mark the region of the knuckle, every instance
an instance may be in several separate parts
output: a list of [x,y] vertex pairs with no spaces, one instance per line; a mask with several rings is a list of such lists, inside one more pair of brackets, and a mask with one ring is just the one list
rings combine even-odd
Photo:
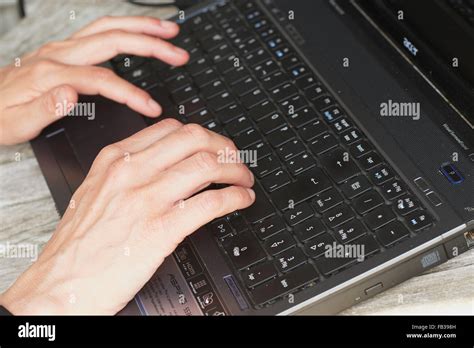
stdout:
[[208,141],[210,136],[207,130],[205,129],[201,126],[197,124],[187,124],[182,127],[183,132],[194,140],[199,142]]
[[184,125],[179,121],[175,119],[171,118],[168,118],[157,123],[157,125],[162,127],[178,129]]
[[116,158],[121,155],[123,151],[121,149],[117,144],[112,144],[103,148],[99,153],[97,157],[98,162],[99,161],[112,158]]
[[43,99],[42,97],[43,110],[49,114],[57,113],[56,112],[57,106],[57,102],[55,97],[52,93],[48,93]]
[[229,192],[229,201],[234,202],[236,205],[240,206],[249,201],[249,196],[247,192],[245,192],[245,190],[241,188],[233,187]]
[[223,206],[223,197],[222,192],[218,190],[213,190],[215,191],[206,191],[202,193],[202,198],[200,202],[200,208],[204,212],[212,212],[218,216]]
[[103,68],[96,68],[94,72],[94,77],[96,80],[104,82],[104,81],[108,81],[113,78],[113,72],[107,69]]
[[207,152],[199,152],[195,157],[195,162],[197,166],[201,171],[206,172],[210,172],[215,173],[220,167],[217,161],[217,157]]
[[58,67],[56,63],[48,59],[44,59],[34,63],[31,68],[31,73],[33,77],[33,78],[37,78],[43,76],[49,72],[56,67]]

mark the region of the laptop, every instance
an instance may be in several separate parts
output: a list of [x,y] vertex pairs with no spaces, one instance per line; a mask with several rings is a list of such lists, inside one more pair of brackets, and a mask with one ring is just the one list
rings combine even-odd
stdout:
[[[172,67],[153,59],[120,55],[107,63],[117,74],[148,91],[163,106],[163,117],[201,125],[231,138],[240,149],[256,155],[249,167],[256,176],[256,202],[250,207],[216,220],[193,233],[169,256],[151,279],[119,315],[272,315],[337,313],[467,251],[473,245],[474,207],[474,64],[474,1],[468,0],[410,1],[406,0],[224,1],[205,1],[180,13],[174,19],[182,25],[180,35],[171,41],[189,51],[191,59],[185,67]],[[60,215],[64,212],[72,194],[81,183],[100,149],[156,122],[102,97],[82,97],[81,102],[95,103],[95,119],[67,117],[48,127],[31,143]]]

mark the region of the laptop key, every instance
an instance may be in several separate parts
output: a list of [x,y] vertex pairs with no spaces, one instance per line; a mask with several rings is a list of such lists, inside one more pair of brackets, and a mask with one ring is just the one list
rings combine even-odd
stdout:
[[248,267],[266,258],[266,255],[254,234],[250,230],[242,233],[225,239],[224,242],[224,247],[234,266],[240,270]]
[[251,77],[247,77],[247,78],[237,83],[232,86],[232,90],[237,96],[242,97],[252,92],[258,88],[258,85],[256,81]]
[[273,103],[268,100],[266,100],[250,109],[247,114],[250,117],[257,122],[271,114],[277,113],[277,109]]
[[327,248],[331,247],[336,242],[334,238],[329,233],[325,232],[315,237],[308,241],[305,245],[305,253],[311,258],[316,258],[320,257],[324,255],[328,249]]
[[417,232],[430,226],[433,224],[433,218],[428,214],[425,211],[417,210],[405,216],[406,221],[408,225],[413,231]]
[[350,145],[358,141],[362,138],[362,134],[356,129],[352,129],[344,132],[340,135],[341,138],[346,145]]
[[406,188],[404,183],[403,183],[399,180],[395,179],[384,184],[381,187],[383,195],[389,200],[393,200],[404,194],[406,192]]
[[362,175],[360,175],[351,179],[344,183],[341,187],[341,189],[346,197],[350,199],[351,199],[364,192],[372,188],[372,185],[366,177]]
[[[252,52],[245,56],[245,59],[248,66],[252,67],[259,64],[264,61],[272,57],[270,55],[265,49],[261,48],[257,50],[253,52]],[[265,85],[264,88],[268,89]]]
[[402,197],[401,197],[396,200],[394,204],[394,208],[396,213],[402,216],[406,215],[419,208],[421,206],[420,205],[417,200],[416,200],[410,195],[406,195]]
[[311,168],[316,166],[316,163],[314,159],[307,153],[303,153],[291,159],[286,162],[287,167],[291,174],[294,176],[298,175]]
[[292,126],[298,128],[314,120],[318,117],[316,113],[313,109],[308,107],[305,107],[291,114],[288,114],[287,116]]
[[324,214],[323,220],[327,226],[331,228],[335,228],[348,221],[354,218],[354,213],[347,204],[343,204],[331,209]]
[[333,188],[325,191],[319,194],[312,199],[312,203],[315,208],[317,212],[321,214],[334,207],[342,202],[343,202],[343,198],[337,190]]
[[373,235],[369,235],[367,234],[358,239],[351,243],[351,245],[356,245],[354,246],[359,247],[363,254],[359,255],[356,256],[359,261],[363,256],[365,258],[379,251],[380,247]]
[[225,91],[226,87],[223,81],[221,80],[216,80],[211,83],[205,86],[204,86],[200,89],[201,93],[206,99],[210,99]]
[[303,140],[308,141],[324,133],[328,130],[327,126],[320,120],[315,120],[315,121],[300,128],[298,131]]
[[262,81],[263,87],[267,90],[272,90],[277,87],[286,83],[289,82],[288,76],[282,71],[277,71],[277,72],[269,76],[265,77]]
[[253,129],[250,129],[240,134],[236,137],[233,139],[235,144],[238,148],[243,150],[256,143],[260,141],[261,141],[262,136],[261,135],[257,130]]
[[219,75],[215,69],[211,68],[209,68],[198,75],[194,77],[194,82],[200,89],[218,79],[219,79]]
[[281,164],[279,160],[275,157],[272,155],[270,155],[258,161],[257,162],[255,166],[251,168],[258,178],[261,178],[281,168]]
[[373,148],[366,140],[362,140],[350,146],[350,152],[353,157],[358,158],[359,158],[365,155],[373,150]]
[[352,265],[356,263],[356,258],[352,257],[347,257],[331,258],[321,257],[313,261],[316,267],[323,275],[327,277],[335,273]]
[[[256,151],[256,159],[257,161],[271,154],[273,152],[272,151],[269,145],[262,141],[260,141],[256,143],[247,148],[247,150],[252,151],[250,152]],[[252,168],[256,165],[254,162],[250,162],[252,163],[249,163]],[[255,161],[255,158],[253,158],[252,161]]]
[[377,153],[373,152],[368,154],[367,154],[359,158],[358,161],[365,170],[368,170],[382,163],[382,159],[381,158]]
[[306,262],[306,256],[300,248],[296,247],[297,248],[292,248],[281,253],[275,258],[275,263],[280,272],[287,272],[297,267]]
[[275,277],[277,274],[275,267],[270,261],[267,261],[262,263],[258,264],[247,270],[243,272],[242,277],[247,287],[251,288],[263,283],[268,280]]
[[394,221],[386,225],[380,229],[376,231],[377,237],[383,246],[388,247],[393,245],[403,239],[409,236],[409,231],[402,223],[398,221]]
[[314,214],[313,210],[309,204],[307,203],[302,203],[297,206],[285,212],[284,217],[290,226],[294,226],[303,221],[313,216]]
[[213,235],[219,238],[222,238],[232,234],[233,231],[231,226],[227,220],[225,219],[219,219],[209,225],[209,228]]
[[273,256],[278,254],[283,251],[288,249],[295,245],[296,243],[294,239],[289,232],[285,231],[273,236],[265,240],[264,247],[269,254]]
[[253,189],[256,195],[255,202],[249,207],[241,211],[242,213],[250,223],[254,223],[264,219],[275,214],[274,208],[258,184],[253,186],[252,190]]
[[240,98],[242,105],[247,109],[251,109],[251,108],[267,99],[265,92],[259,88],[255,89],[251,93],[247,94]]
[[394,177],[393,173],[390,167],[384,164],[383,164],[376,167],[369,171],[368,175],[372,182],[377,185],[381,185]]
[[363,225],[361,221],[356,219],[353,219],[341,225],[334,230],[334,234],[340,243],[349,243],[353,241],[363,235],[367,233],[367,228]]
[[318,80],[316,78],[313,74],[309,74],[299,78],[295,81],[298,87],[303,90],[306,90],[305,93],[307,97],[311,100],[316,98],[324,93],[324,89],[320,86],[316,86],[319,88],[312,95],[312,91],[307,88],[314,86],[318,84]]
[[289,97],[287,96],[292,96],[298,93],[298,91],[294,85],[290,82],[288,82],[284,84],[278,87],[277,87],[270,92],[270,96],[274,101],[279,102],[284,100]]
[[320,218],[312,217],[299,224],[294,227],[294,232],[297,238],[302,242],[304,242],[326,231],[325,227],[322,222]]
[[284,275],[271,280],[261,285],[250,291],[250,295],[253,301],[256,305],[260,305],[278,298],[305,285],[318,279],[318,274],[311,264],[305,264],[283,274]]
[[389,206],[385,205],[377,208],[371,212],[366,215],[364,219],[367,225],[370,229],[375,230],[387,224],[395,219],[396,217],[392,210]]
[[230,105],[235,103],[235,100],[233,96],[229,92],[225,91],[220,94],[214,97],[208,101],[208,103],[209,107],[215,111],[218,111]]
[[258,124],[259,129],[265,134],[268,134],[280,128],[285,124],[285,120],[281,114],[277,113],[275,113],[261,120]]
[[290,183],[291,180],[289,176],[286,171],[280,170],[279,170],[272,173],[261,180],[262,184],[267,192],[270,192],[274,191],[287,184]]
[[288,160],[304,152],[305,148],[303,144],[300,140],[296,139],[285,144],[278,148],[277,147],[277,152],[280,157],[284,160]]
[[289,126],[285,125],[285,126],[269,134],[267,137],[268,142],[275,148],[279,147],[286,143],[295,138],[295,134],[294,132]]
[[339,145],[338,141],[332,134],[328,133],[323,133],[323,134],[313,139],[309,145],[310,150],[316,155],[318,156],[334,148]]
[[253,229],[258,238],[264,240],[276,234],[281,232],[286,231],[286,225],[283,219],[279,215],[275,215],[271,217],[254,225]]
[[360,214],[363,215],[381,205],[385,203],[382,197],[376,190],[371,190],[353,200],[353,205],[354,209]]
[[282,110],[286,115],[290,115],[304,107],[308,106],[306,99],[302,96],[298,94],[279,103]]
[[290,205],[296,205],[310,199],[319,193],[332,187],[331,183],[327,176],[318,169],[313,169],[310,171],[302,174],[297,177],[295,182],[293,182],[277,191],[271,194],[271,198],[279,210],[286,210],[290,208]]
[[239,117],[244,115],[244,110],[240,105],[234,104],[229,105],[223,108],[217,113],[217,117],[221,122],[225,124]]
[[325,155],[321,156],[320,160],[322,165],[329,175],[331,177],[338,183],[341,183],[361,172],[357,166],[350,156],[349,153],[339,148]]
[[234,137],[243,132],[252,128],[254,127],[248,118],[244,116],[242,116],[230,122],[225,126],[225,128],[228,134],[232,137]]

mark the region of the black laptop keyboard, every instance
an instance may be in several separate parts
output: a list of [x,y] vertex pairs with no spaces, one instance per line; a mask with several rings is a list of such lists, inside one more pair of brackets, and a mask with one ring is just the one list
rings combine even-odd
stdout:
[[[257,178],[255,186],[256,202],[249,208],[217,220],[208,226],[255,306],[269,305],[285,295],[326,279],[358,263],[355,257],[328,258],[324,256],[325,246],[333,243],[363,245],[366,259],[389,248],[433,224],[433,220],[397,174],[322,83],[254,1],[235,1],[217,5],[183,23],[180,35],[173,43],[190,51],[191,61],[184,67],[172,68],[156,60],[120,56],[113,60],[117,72],[137,85],[149,91],[164,107],[164,117],[174,117],[185,123],[197,123],[231,138],[240,149],[258,151],[257,165],[251,168]],[[131,64],[123,65],[125,58]]]

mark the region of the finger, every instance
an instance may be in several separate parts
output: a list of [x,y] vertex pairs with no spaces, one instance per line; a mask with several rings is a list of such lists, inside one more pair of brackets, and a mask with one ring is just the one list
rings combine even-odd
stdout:
[[156,248],[161,249],[166,257],[170,254],[184,238],[207,223],[215,219],[226,215],[236,210],[243,209],[251,205],[255,199],[255,194],[253,190],[246,188],[235,186],[230,186],[219,190],[211,190],[205,191],[188,199],[181,204],[175,206],[166,214],[151,222],[149,233],[155,236]]
[[146,116],[153,117],[157,117],[161,112],[161,107],[151,97],[148,93],[119,77],[110,70],[105,68],[92,66],[67,66],[56,63],[47,63],[53,66],[47,70],[43,69],[43,74],[38,74],[36,84],[40,85],[47,89],[51,89],[61,85],[67,84],[74,88],[79,94],[94,95],[98,94],[120,103],[125,104],[134,110]]
[[89,172],[101,172],[111,164],[114,161],[120,158],[126,158],[127,154],[131,155],[146,148],[151,144],[161,139],[172,132],[183,126],[179,121],[172,119],[166,119],[146,128],[123,140],[103,148],[94,161]]
[[[242,163],[221,163],[216,155],[205,152],[199,152],[170,168],[160,176],[160,180],[152,184],[151,190],[158,194],[161,204],[166,205],[172,205],[176,202],[187,198],[207,187],[212,183],[221,184],[227,184],[251,188],[254,183],[254,176],[246,166]],[[148,185],[143,189],[151,189]],[[172,190],[166,189],[173,186]]]
[[[8,134],[0,133],[0,144],[6,140],[9,144],[27,141],[38,135],[43,128],[62,117],[66,116],[73,108],[78,99],[78,94],[70,85],[61,85],[55,87],[38,97],[29,102],[11,107],[4,110],[4,122],[5,129],[11,130]],[[3,139],[3,137],[8,137],[8,139]]]
[[143,34],[134,33],[130,33],[123,30],[116,29],[97,34],[80,38],[63,47],[59,47],[50,51],[50,53],[45,53],[44,56],[61,62],[65,64],[80,65],[94,65],[108,60],[120,54],[129,54],[147,57],[153,57],[175,66],[183,65],[188,61],[189,55],[186,51],[162,39]]
[[98,19],[74,34],[71,38],[76,38],[88,36],[110,30],[119,29],[130,32],[152,35],[167,39],[175,37],[179,32],[179,27],[176,23],[151,17],[143,16],[123,16],[117,17],[107,16]]
[[169,134],[132,157],[131,162],[142,168],[142,174],[147,175],[162,171],[198,152],[208,152],[224,158],[223,154],[237,151],[237,149],[231,140],[221,135],[208,130],[196,124],[188,124]]

